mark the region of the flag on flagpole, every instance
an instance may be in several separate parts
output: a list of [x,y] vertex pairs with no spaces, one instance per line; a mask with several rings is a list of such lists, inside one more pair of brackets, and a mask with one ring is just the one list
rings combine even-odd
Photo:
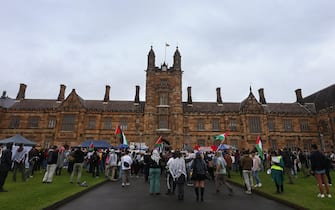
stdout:
[[121,137],[122,138],[122,142],[120,142],[124,145],[127,145],[128,147],[128,141],[123,131]]
[[264,159],[264,156],[262,147],[261,136],[259,135],[256,140],[256,144],[255,146],[258,152],[260,158],[263,159]]
[[122,131],[120,127],[120,125],[119,123],[115,130],[115,135],[118,135],[116,136],[121,137]]
[[221,144],[222,146],[227,137],[229,133],[227,132],[224,133],[219,135],[218,135],[213,138],[216,140],[220,140],[221,141],[219,146],[217,148],[217,152],[221,146]]
[[167,43],[165,43],[165,46],[167,47],[171,46]]
[[89,146],[89,151],[93,151],[94,149],[94,145],[92,141]]
[[155,145],[155,149],[159,150],[160,152],[162,149],[163,145],[162,136],[161,136],[156,140]]

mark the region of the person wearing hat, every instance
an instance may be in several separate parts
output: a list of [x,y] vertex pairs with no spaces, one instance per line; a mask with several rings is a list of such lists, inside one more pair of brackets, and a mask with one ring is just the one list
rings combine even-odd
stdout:
[[9,171],[10,171],[12,163],[12,143],[7,143],[6,145],[6,149],[4,150],[2,150],[2,154],[0,160],[0,192],[8,192],[3,187]]

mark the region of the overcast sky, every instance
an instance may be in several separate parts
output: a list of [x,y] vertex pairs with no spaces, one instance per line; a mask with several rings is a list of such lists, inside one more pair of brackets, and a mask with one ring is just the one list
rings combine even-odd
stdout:
[[[258,100],[258,89],[263,87],[267,102],[296,102],[295,90],[301,88],[304,97],[334,84],[335,52],[335,0],[230,0],[215,0],[211,1],[199,0],[171,0],[167,1],[153,0],[28,0],[6,0],[0,2],[0,92],[6,90],[9,97],[15,98],[21,82],[27,85],[26,98],[45,99],[56,99],[59,92],[60,84],[66,85],[66,96],[74,89],[84,99],[103,99],[106,85],[111,85],[110,100],[134,100],[136,84],[140,86],[140,100],[145,102],[145,83],[148,52],[152,44],[156,57],[156,67],[164,62],[166,49],[166,61],[171,67],[174,51],[178,45],[182,57],[183,83],[183,101],[187,100],[187,87],[191,85],[193,101],[216,101],[216,88],[221,87],[223,102],[240,102],[248,96],[250,84],[254,94]],[[165,48],[165,43],[169,43],[170,47]]]

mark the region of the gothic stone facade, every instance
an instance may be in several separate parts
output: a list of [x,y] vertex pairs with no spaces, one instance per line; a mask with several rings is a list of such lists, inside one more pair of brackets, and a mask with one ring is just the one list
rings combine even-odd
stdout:
[[309,149],[311,143],[316,143],[326,150],[332,149],[334,142],[334,131],[335,115],[334,108],[335,84],[303,99],[300,88],[296,90],[297,101],[292,103],[266,103],[263,89],[259,89],[259,100],[256,99],[251,89],[247,98],[241,102],[229,103],[222,100],[220,87],[216,89],[217,98],[216,102],[192,102],[191,87],[187,87],[188,96],[186,101],[182,102],[182,78],[181,57],[178,47],[174,54],[172,67],[164,64],[159,67],[155,66],[155,54],[152,47],[149,52],[146,73],[146,96],[145,101],[140,101],[139,96],[140,87],[136,86],[134,101],[126,101],[110,100],[109,96],[110,86],[106,86],[104,100],[90,100],[82,99],[74,90],[65,98],[66,85],[61,85],[57,99],[25,99],[26,84],[20,84],[19,92],[15,99],[8,98],[4,92],[0,100],[0,139],[8,138],[16,134],[20,134],[44,147],[66,144],[73,146],[78,145],[85,140],[106,140],[113,145],[119,145],[119,140],[113,135],[116,127],[119,123],[130,142],[143,142],[151,148],[160,135],[174,149],[197,145],[208,146],[219,143],[212,140],[214,136],[229,131],[229,135],[226,143],[239,148],[253,149],[256,139],[260,134],[265,150],[285,147]]

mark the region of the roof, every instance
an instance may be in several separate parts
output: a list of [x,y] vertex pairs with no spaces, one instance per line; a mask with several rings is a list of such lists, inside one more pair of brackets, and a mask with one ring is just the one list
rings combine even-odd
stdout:
[[10,98],[0,98],[0,107],[7,108],[12,106],[15,102],[15,100]]
[[315,105],[316,110],[319,111],[326,108],[333,106],[335,106],[335,84],[332,85],[317,92],[304,98],[303,97],[303,102],[308,103],[314,103]]
[[26,146],[32,146],[38,144],[34,142],[29,140],[22,136],[18,134],[14,136],[6,139],[1,140],[0,143],[1,144],[12,143],[16,145],[21,144],[21,143],[25,145]]

